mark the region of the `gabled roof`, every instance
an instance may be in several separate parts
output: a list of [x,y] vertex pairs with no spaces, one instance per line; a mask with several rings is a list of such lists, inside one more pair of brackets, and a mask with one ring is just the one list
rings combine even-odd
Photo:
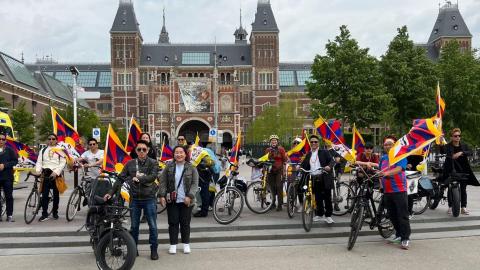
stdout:
[[136,17],[132,1],[130,0],[120,0],[119,5],[110,33],[140,33],[139,24]]
[[254,22],[252,24],[252,32],[279,32],[273,12],[269,0],[259,0],[257,5],[257,9]]
[[438,16],[433,28],[430,36],[428,42],[429,44],[433,42],[442,37],[472,37],[472,36],[458,8],[458,4],[452,4],[451,2],[447,2],[445,5],[440,8]]
[[[249,44],[240,44],[159,44],[145,44],[142,46],[141,53],[140,66],[214,66],[214,59],[215,45],[218,59],[217,65],[226,66],[251,65],[251,48]],[[182,57],[186,53],[209,53],[209,63],[199,64],[183,64]]]

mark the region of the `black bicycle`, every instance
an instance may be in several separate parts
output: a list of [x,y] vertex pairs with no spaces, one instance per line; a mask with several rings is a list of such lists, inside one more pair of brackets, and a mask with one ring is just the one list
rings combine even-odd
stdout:
[[104,196],[113,186],[116,181],[124,181],[115,173],[104,171],[102,175],[95,179],[92,185],[92,191],[89,200],[89,210],[87,216],[85,226],[90,236],[90,242],[95,252],[96,262],[99,269],[132,269],[137,255],[137,248],[133,238],[127,229],[123,227],[123,222],[127,213],[129,212],[129,208],[125,207],[120,190],[117,190],[110,200],[104,202]]
[[[33,176],[35,180],[31,191],[26,201],[24,211],[24,219],[26,224],[30,224],[35,218],[39,211],[41,207],[42,197],[42,192],[40,188],[39,189],[39,185],[45,180],[49,181],[51,179],[45,178],[43,173],[38,176],[34,175],[29,172],[24,182],[28,180],[30,176]],[[53,209],[53,192],[54,191],[50,190],[48,200],[48,215],[50,215]]]
[[292,163],[288,165],[292,167],[291,175],[290,173],[287,178],[287,213],[289,218],[293,218],[295,214],[295,210],[297,209],[297,203],[299,196],[303,196],[300,189],[303,175],[301,171],[296,169],[296,167],[300,164],[298,163]]
[[[67,205],[66,214],[66,218],[69,222],[73,220],[78,211],[80,211],[82,205],[85,206],[88,204],[88,199],[90,194],[91,188],[92,177],[88,175],[87,171],[84,167],[81,171],[82,171],[82,177],[79,185],[76,187],[74,189],[70,195]],[[78,171],[79,166],[74,166],[74,169]]]
[[[452,213],[453,217],[458,217],[460,213],[461,204],[460,183],[463,181],[467,181],[468,177],[468,174],[462,173],[458,173],[454,170],[446,177],[445,177],[443,169],[436,167],[432,167],[432,171],[438,175],[432,182],[433,188],[433,194],[430,198],[430,203],[429,208],[433,210],[437,208],[437,207],[441,201],[447,201],[449,196],[451,203],[452,209]],[[447,195],[445,197],[445,192],[448,188]]]
[[[0,219],[6,214],[6,198],[4,192],[2,188],[0,188]],[[5,207],[3,207],[4,205]]]
[[372,177],[368,177],[361,182],[354,198],[354,205],[350,225],[351,229],[348,241],[348,250],[351,250],[354,246],[360,231],[364,223],[368,224],[370,229],[373,230],[376,226],[382,238],[389,238],[394,232],[394,227],[388,216],[388,214],[384,206],[383,194],[380,196],[378,208],[376,206],[373,197],[373,183]]
[[244,195],[244,187],[245,183],[237,178],[238,174],[237,168],[239,167],[230,162],[230,168],[235,168],[235,170],[231,170],[229,175],[225,175],[216,183],[220,185],[220,191],[216,195],[214,199],[213,208],[213,215],[215,220],[220,224],[226,225],[231,223],[237,219],[240,215],[243,209],[244,203],[245,202]]

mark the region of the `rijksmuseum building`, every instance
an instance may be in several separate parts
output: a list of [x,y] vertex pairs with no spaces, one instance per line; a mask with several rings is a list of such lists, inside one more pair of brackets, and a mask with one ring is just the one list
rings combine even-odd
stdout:
[[[165,14],[157,43],[145,43],[136,16],[133,3],[127,0],[120,0],[117,12],[110,31],[111,59],[107,64],[59,64],[52,61],[38,61],[27,66],[31,72],[42,73],[68,84],[72,85],[72,78],[67,66],[75,65],[79,70],[78,84],[88,91],[100,91],[101,99],[87,101],[105,123],[114,121],[125,126],[132,114],[139,121],[143,130],[153,134],[161,134],[171,140],[180,134],[186,135],[188,140],[192,142],[198,130],[203,143],[207,141],[209,129],[216,127],[223,132],[223,141],[228,145],[239,131],[244,132],[254,119],[267,107],[277,105],[281,99],[288,98],[295,100],[296,104],[295,116],[304,122],[304,128],[312,128],[312,120],[309,114],[311,102],[305,91],[305,83],[310,77],[311,63],[281,63],[279,50],[280,32],[269,0],[259,0],[249,34],[241,22],[237,29],[232,29],[232,42],[225,44],[176,44],[170,41],[169,34],[165,25]],[[462,49],[470,49],[472,37],[456,5],[447,2],[440,10],[427,43],[417,45],[424,47],[429,57],[434,61],[438,59],[442,46],[450,40],[456,39],[461,45]],[[381,127],[372,127],[373,136],[381,134]]]

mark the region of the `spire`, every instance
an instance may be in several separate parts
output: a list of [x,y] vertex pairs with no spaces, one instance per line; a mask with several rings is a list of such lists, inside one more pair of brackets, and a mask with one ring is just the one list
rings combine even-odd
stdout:
[[252,32],[279,32],[274,15],[272,10],[271,5],[269,0],[258,0],[254,23],[253,21],[252,26]]
[[454,4],[450,1],[446,1],[444,5],[440,7],[438,16],[428,41],[429,44],[433,43],[437,40],[443,37],[456,38],[471,38],[472,36],[458,8],[458,4]]
[[159,38],[158,43],[164,43],[169,44],[169,35],[166,29],[165,22],[165,8],[163,8],[163,24]]
[[118,8],[110,33],[136,33],[140,34],[139,24],[136,17],[132,0],[120,0]]
[[240,23],[239,27],[234,33],[235,39],[235,43],[247,43],[247,39],[246,38],[248,34],[246,30],[243,28],[242,23],[242,11],[240,7]]

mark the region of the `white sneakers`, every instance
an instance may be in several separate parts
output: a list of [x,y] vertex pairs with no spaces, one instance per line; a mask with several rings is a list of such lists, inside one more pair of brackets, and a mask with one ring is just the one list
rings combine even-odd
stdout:
[[313,219],[314,222],[318,222],[318,221],[322,220],[322,217],[318,216],[314,216]]
[[184,244],[184,250],[183,248],[184,254],[190,254],[191,252],[190,245],[188,244]]
[[170,245],[170,247],[168,253],[174,255],[172,254],[176,254],[176,245]]
[[333,224],[334,222],[334,220],[330,217],[326,217],[325,220],[326,223],[329,224]]
[[[189,254],[191,253],[191,249],[189,244],[184,244],[183,247],[183,253],[185,254]],[[176,254],[177,246],[175,245],[170,245],[168,252],[168,253],[173,255]]]

